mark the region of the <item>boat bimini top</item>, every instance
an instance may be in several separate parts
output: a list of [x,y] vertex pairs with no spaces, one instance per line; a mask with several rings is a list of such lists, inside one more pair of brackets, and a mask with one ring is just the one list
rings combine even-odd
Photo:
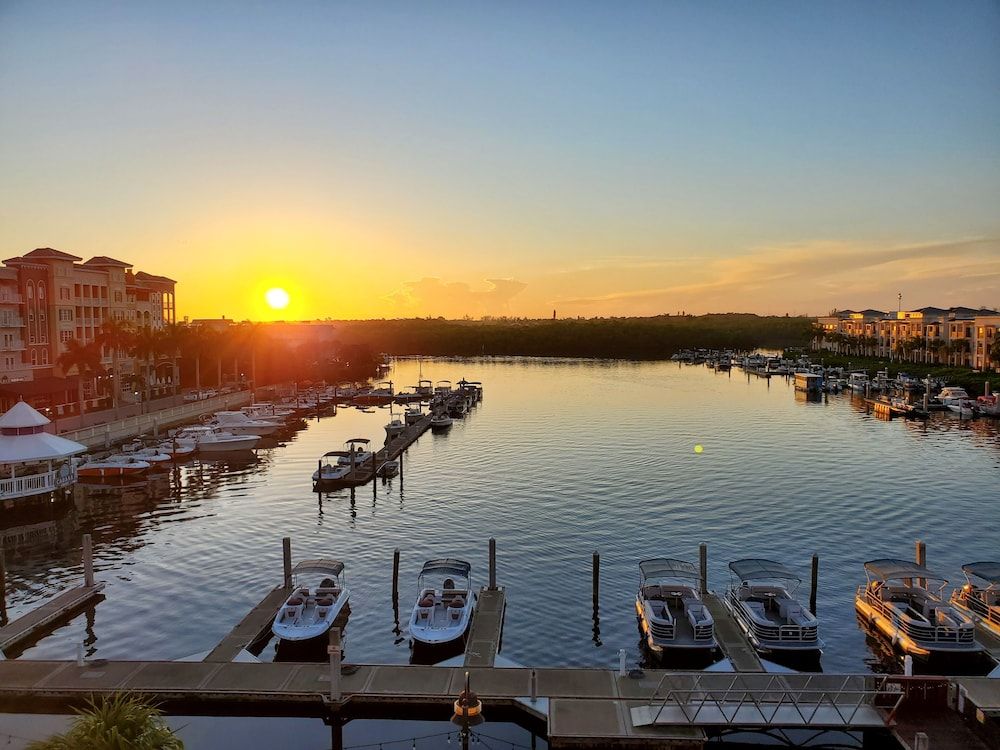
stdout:
[[419,574],[421,578],[427,575],[459,576],[469,581],[471,570],[471,564],[463,560],[451,558],[442,558],[429,560],[425,562]]
[[792,581],[796,584],[801,583],[801,577],[784,565],[778,562],[765,559],[750,558],[730,562],[728,566],[734,575],[744,584],[750,581],[772,579]]
[[685,579],[700,581],[700,573],[696,566],[689,562],[671,558],[655,558],[642,561],[639,563],[641,578],[645,580],[671,579]]
[[868,561],[863,564],[869,578],[883,581],[913,579],[933,580],[940,583],[942,588],[948,583],[947,579],[935,573],[919,563],[901,559],[886,558]]
[[312,559],[302,560],[294,566],[292,573],[296,576],[304,574],[326,574],[338,577],[342,575],[345,567],[343,562],[329,558],[320,558],[318,559]]
[[963,572],[968,576],[979,578],[992,586],[1000,586],[1000,562],[993,562],[983,561],[970,563],[962,566]]
[[352,438],[344,442],[347,444],[360,443],[366,445],[370,443],[370,440],[366,438]]

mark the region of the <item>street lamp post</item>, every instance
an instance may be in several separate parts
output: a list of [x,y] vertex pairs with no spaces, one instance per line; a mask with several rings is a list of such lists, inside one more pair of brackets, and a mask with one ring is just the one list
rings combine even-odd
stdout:
[[485,720],[482,713],[482,703],[476,694],[471,691],[470,684],[470,673],[465,672],[465,688],[454,703],[454,714],[451,721],[460,727],[459,737],[460,737],[462,750],[468,750],[472,727],[482,724]]

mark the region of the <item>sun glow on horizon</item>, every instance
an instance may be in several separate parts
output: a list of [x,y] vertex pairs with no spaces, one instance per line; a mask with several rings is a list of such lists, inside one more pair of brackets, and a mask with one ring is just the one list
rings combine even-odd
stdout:
[[276,287],[266,290],[264,297],[269,307],[275,310],[281,310],[287,307],[290,301],[290,297],[287,291],[281,288]]

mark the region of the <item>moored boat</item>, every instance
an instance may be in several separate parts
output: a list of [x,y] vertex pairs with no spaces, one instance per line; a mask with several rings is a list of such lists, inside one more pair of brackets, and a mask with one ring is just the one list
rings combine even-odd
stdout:
[[[975,624],[970,616],[943,601],[941,594],[948,581],[916,562],[898,559],[884,558],[868,561],[864,565],[868,581],[856,591],[855,605],[858,613],[903,652],[917,658],[928,659],[936,655],[978,655],[983,648],[975,639]],[[932,583],[939,584],[936,593],[929,588]]]
[[453,426],[454,419],[446,414],[436,413],[431,417],[430,426],[433,431],[438,432],[449,430]]
[[756,650],[762,653],[818,653],[822,647],[818,634],[818,619],[791,595],[801,582],[800,577],[781,563],[765,559],[743,559],[729,563],[734,579],[725,599],[726,605]]
[[475,595],[471,587],[471,565],[466,561],[450,558],[428,560],[423,566],[418,578],[419,593],[411,614],[409,629],[414,645],[439,646],[450,643],[464,637],[469,625],[475,601]]
[[252,419],[241,411],[221,411],[215,413],[212,418],[205,421],[206,426],[217,428],[231,433],[235,435],[246,435],[265,436],[273,434],[281,428],[280,424],[270,421]]
[[255,448],[261,437],[257,435],[236,435],[225,430],[204,426],[190,426],[178,430],[171,436],[171,440],[183,446],[195,447],[199,452],[208,453],[249,450]]
[[[344,565],[340,560],[326,559],[313,559],[300,561],[292,570],[294,590],[278,611],[272,624],[272,633],[283,641],[304,641],[325,635],[348,602],[350,593],[344,580]],[[318,582],[312,589],[309,584],[313,581]]]
[[983,628],[1000,637],[1000,561],[981,561],[963,565],[962,569],[967,578],[967,583],[953,592],[950,601],[952,606],[969,615]]
[[151,468],[151,464],[147,461],[127,455],[116,454],[100,460],[94,459],[88,460],[77,467],[77,475],[83,477],[93,477],[98,478],[127,476],[143,474]]
[[700,576],[697,568],[690,562],[669,558],[656,558],[640,562],[640,581],[635,603],[639,625],[649,649],[655,653],[662,653],[671,649],[700,650],[710,653],[716,649],[713,618],[700,596]]
[[339,463],[339,459],[348,455],[346,451],[329,451],[320,458],[318,468],[312,473],[312,478],[314,482],[321,481],[336,481],[344,478],[351,472],[351,468],[350,464]]

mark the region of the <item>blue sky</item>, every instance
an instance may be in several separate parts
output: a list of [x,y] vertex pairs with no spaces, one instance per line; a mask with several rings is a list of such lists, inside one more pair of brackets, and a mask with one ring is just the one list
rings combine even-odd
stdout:
[[57,3],[0,1],[0,241],[7,258],[43,245],[83,255],[108,254],[178,279],[180,311],[195,315],[264,316],[259,294],[277,284],[293,293],[289,316],[357,317],[420,314],[647,314],[686,311],[824,312],[829,307],[891,306],[899,290],[911,304],[1000,304],[1000,5],[994,2],[322,3]]

